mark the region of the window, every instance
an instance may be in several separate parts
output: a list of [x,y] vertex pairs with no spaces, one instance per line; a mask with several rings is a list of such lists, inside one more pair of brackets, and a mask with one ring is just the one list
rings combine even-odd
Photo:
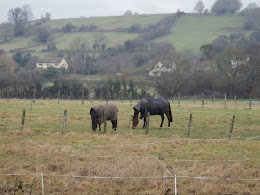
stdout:
[[42,66],[44,65],[40,63],[39,65],[38,63],[38,66]]

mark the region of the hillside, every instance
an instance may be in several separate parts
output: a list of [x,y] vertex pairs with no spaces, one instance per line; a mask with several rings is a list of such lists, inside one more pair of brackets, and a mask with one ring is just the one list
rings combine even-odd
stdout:
[[177,50],[181,52],[187,50],[194,52],[194,54],[198,54],[199,50],[202,45],[210,43],[214,40],[220,35],[228,35],[232,33],[240,32],[247,34],[250,32],[242,30],[243,23],[246,21],[246,17],[240,16],[184,16],[177,20],[176,24],[171,28],[171,33],[163,37],[156,40],[156,42],[167,41],[173,43]]
[[[107,38],[107,47],[112,47],[129,39],[134,39],[140,34],[138,33],[116,32],[116,29],[125,29],[137,24],[146,27],[150,24],[154,24],[168,14],[154,14],[152,15],[127,16],[94,17],[84,18],[65,19],[53,20],[41,25],[49,27],[54,31],[53,35],[57,49],[63,50],[68,48],[72,40],[79,37],[87,43],[89,48],[92,48],[93,43],[96,32],[75,32],[67,33],[57,32],[57,29],[61,29],[66,24],[70,23],[78,28],[83,25],[87,26],[93,24],[97,27],[98,30],[104,33]],[[248,31],[243,31],[242,27],[247,17],[237,16],[190,16],[184,16],[178,19],[176,23],[171,29],[171,33],[163,37],[156,39],[155,42],[167,41],[172,43],[176,47],[177,51],[191,50],[194,54],[199,54],[199,49],[201,45],[210,43],[220,35],[224,34],[228,35],[235,32],[242,32],[248,35]],[[34,41],[35,37],[36,36],[30,35],[29,36],[16,38],[4,44],[0,44],[0,48],[4,48],[7,52],[13,49],[22,48],[29,48],[36,51],[35,55],[42,55],[40,51],[46,48],[46,44],[42,44]]]

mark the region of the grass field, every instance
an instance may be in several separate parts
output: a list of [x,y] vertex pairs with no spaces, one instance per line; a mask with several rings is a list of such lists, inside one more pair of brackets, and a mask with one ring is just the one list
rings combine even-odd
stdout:
[[[198,100],[195,105],[192,100],[182,101],[179,108],[176,103],[172,104],[173,122],[170,129],[166,128],[166,120],[163,128],[159,130],[160,116],[151,116],[149,134],[145,135],[140,123],[136,130],[131,129],[131,116],[133,109],[129,102],[113,102],[119,108],[118,119],[118,127],[116,135],[111,133],[111,122],[107,123],[107,133],[92,134],[89,110],[93,105],[105,103],[97,101],[91,102],[86,100],[83,106],[81,101],[62,101],[58,104],[57,100],[37,100],[32,105],[30,100],[0,100],[0,194],[23,193],[30,193],[37,194],[41,193],[43,180],[45,194],[163,194],[167,192],[174,195],[174,176],[177,175],[177,188],[179,194],[260,194],[260,179],[259,175],[260,165],[260,105],[254,105],[250,111],[245,101],[228,101],[226,110],[223,101],[217,100],[214,105],[208,99],[203,109]],[[193,114],[192,129],[190,139],[186,138],[190,112]],[[227,140],[233,114],[236,116],[233,133],[231,140]],[[68,110],[66,133],[62,135],[63,121],[63,111]],[[22,110],[26,110],[25,128],[21,131],[20,129]]]
[[[214,40],[220,35],[224,34],[228,35],[239,32],[245,33],[246,37],[251,32],[242,30],[243,25],[246,20],[246,17],[233,15],[235,16],[184,16],[178,19],[176,23],[172,28],[170,34],[153,41],[158,42],[164,41],[171,42],[176,48],[180,52],[187,50],[191,50],[194,54],[198,54],[202,45],[211,43]],[[52,28],[60,28],[66,24],[70,23],[78,27],[85,25],[95,24],[99,30],[113,30],[119,28],[128,28],[135,24],[139,24],[145,27],[158,21],[168,14],[153,14],[149,15],[130,16],[128,17],[122,16],[100,17],[77,18],[67,19],[52,20],[43,25]],[[73,33],[67,33],[63,34],[59,33],[54,33],[54,38],[57,48],[62,50],[68,48],[72,40],[79,37],[86,41],[88,44],[89,48],[92,48],[95,33],[87,32],[75,32]],[[40,44],[32,40],[36,37],[31,36],[16,38],[5,44],[0,44],[0,48],[3,48],[7,51],[18,48],[23,48],[29,45],[37,45],[29,49],[37,50],[35,54],[41,56],[40,51],[47,48],[46,44]],[[127,40],[136,38],[139,34],[133,33],[104,32],[108,39],[107,47],[114,46]]]
[[189,50],[193,52],[194,54],[198,54],[201,46],[205,44],[210,44],[214,40],[220,35],[225,35],[229,36],[232,33],[239,33],[237,32],[245,33],[246,35],[250,32],[242,30],[243,25],[247,18],[242,16],[237,16],[185,16],[178,19],[175,25],[171,28],[171,33],[163,37],[156,40],[156,42],[167,41],[172,43],[176,47],[177,51],[181,51]]

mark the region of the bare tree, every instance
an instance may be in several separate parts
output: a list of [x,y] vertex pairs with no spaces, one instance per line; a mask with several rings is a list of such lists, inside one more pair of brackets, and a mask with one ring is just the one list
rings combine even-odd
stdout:
[[33,18],[33,13],[31,8],[29,5],[25,5],[21,7],[17,7],[8,11],[8,21],[12,24],[14,25],[14,32],[15,36],[24,35],[26,29],[26,25],[28,25],[30,20]]
[[204,10],[205,7],[202,1],[198,1],[194,8],[194,11],[196,11],[200,13]]

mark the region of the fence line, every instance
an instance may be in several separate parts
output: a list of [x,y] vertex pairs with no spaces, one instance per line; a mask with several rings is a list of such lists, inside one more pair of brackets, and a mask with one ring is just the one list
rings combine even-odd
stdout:
[[87,176],[71,175],[53,174],[45,174],[41,172],[41,173],[29,174],[20,174],[16,173],[4,174],[0,174],[0,176],[41,176],[41,174],[44,176],[61,177],[83,178],[88,179],[159,179],[172,178],[174,179],[175,177],[178,178],[199,179],[197,180],[219,180],[238,181],[260,181],[260,178],[227,178],[215,177],[197,176],[186,176],[176,175],[176,176],[171,174],[170,176],[158,176],[148,177],[142,176],[138,177],[130,176]]

